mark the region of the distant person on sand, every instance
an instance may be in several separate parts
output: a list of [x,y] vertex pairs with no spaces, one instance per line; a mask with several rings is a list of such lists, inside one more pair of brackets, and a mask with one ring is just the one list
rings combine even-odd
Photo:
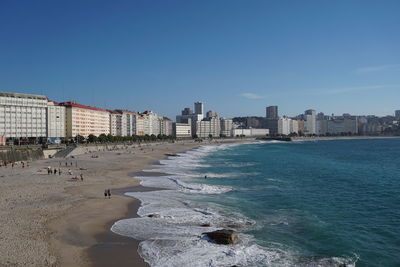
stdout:
[[111,194],[111,193],[110,189],[107,190],[108,197],[110,200]]
[[72,175],[72,173],[71,169],[68,169],[68,174],[71,175]]
[[57,169],[54,169],[54,173],[56,176],[57,172]]
[[106,188],[104,192],[105,200],[107,198],[108,192]]
[[84,174],[80,173],[80,178],[82,182],[83,180],[83,175]]

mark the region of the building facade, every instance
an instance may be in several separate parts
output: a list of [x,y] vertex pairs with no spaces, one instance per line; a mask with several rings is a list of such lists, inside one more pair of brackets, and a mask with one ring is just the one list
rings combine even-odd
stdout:
[[233,129],[232,131],[232,135],[236,137],[242,136],[249,137],[260,137],[269,135],[269,129]]
[[205,118],[204,117],[204,103],[202,102],[195,102],[194,104],[194,108],[195,112],[193,112],[197,115],[201,115],[201,119]]
[[65,138],[66,136],[66,110],[65,106],[62,106],[52,101],[48,101],[47,106],[47,137],[50,138]]
[[231,137],[233,134],[232,129],[233,131],[233,120],[231,119],[220,118],[220,135],[224,137]]
[[192,136],[192,130],[191,132],[192,127],[190,123],[173,123],[173,135],[177,138],[191,138]]
[[47,114],[47,99],[45,96],[37,95],[23,94],[0,92],[0,136],[7,138],[35,138],[46,137],[47,133],[47,122],[46,118]]
[[303,132],[307,135],[313,135],[317,134],[316,119],[316,111],[312,109],[308,109],[310,110],[306,110],[304,115],[305,121],[305,132]]
[[196,133],[197,137],[201,138],[214,137],[219,137],[220,133],[220,123],[218,118],[217,117],[213,117],[211,118],[207,118],[196,122]]
[[95,107],[87,106],[79,104],[75,102],[64,102],[59,104],[66,107],[66,137],[71,138],[75,137],[78,135],[82,136],[86,138],[90,135],[98,136],[102,134],[110,135],[110,112],[107,110]]
[[279,118],[278,111],[278,106],[268,106],[270,107],[266,107],[266,118],[269,119],[277,119]]

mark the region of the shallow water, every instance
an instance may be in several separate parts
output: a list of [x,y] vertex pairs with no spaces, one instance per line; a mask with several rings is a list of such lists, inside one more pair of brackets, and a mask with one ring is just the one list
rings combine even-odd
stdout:
[[[335,266],[339,263],[355,264],[359,266],[399,266],[400,244],[400,139],[376,139],[372,140],[347,140],[281,143],[262,143],[199,148],[161,162],[157,170],[171,174],[163,177],[142,177],[142,185],[168,188],[172,190],[128,194],[141,200],[142,206],[139,211],[140,218],[119,221],[111,228],[114,232],[143,240],[139,249],[140,254],[153,266],[294,266]],[[216,245],[207,241],[201,233],[225,227],[231,227],[240,232],[240,243],[233,246]],[[148,218],[147,214],[158,214],[158,218]],[[211,227],[200,227],[205,223],[211,223]]]

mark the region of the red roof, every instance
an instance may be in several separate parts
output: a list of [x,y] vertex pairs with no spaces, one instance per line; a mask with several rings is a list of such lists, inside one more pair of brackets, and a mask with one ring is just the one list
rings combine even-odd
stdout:
[[80,108],[93,110],[105,112],[109,113],[111,111],[108,111],[108,110],[95,107],[82,105],[75,102],[63,102],[59,104],[62,106],[71,107],[75,107]]

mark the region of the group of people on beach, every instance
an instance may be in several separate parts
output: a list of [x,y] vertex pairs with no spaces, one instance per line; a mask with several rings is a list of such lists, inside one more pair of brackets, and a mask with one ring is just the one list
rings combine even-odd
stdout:
[[[48,175],[52,174],[56,175],[58,172],[59,176],[62,174],[61,163],[60,161],[59,167],[60,166],[57,170],[57,168],[53,168],[50,166],[47,167],[47,169]],[[68,175],[72,176],[73,174],[72,170],[69,167],[68,171]],[[78,176],[76,174],[75,176],[70,179],[74,180],[78,180]],[[83,181],[83,173],[80,173],[80,180]],[[67,162],[66,161],[65,166],[68,166]],[[72,166],[72,161],[70,165]],[[76,161],[76,165],[77,167],[77,163]]]
[[111,194],[111,193],[110,189],[105,189],[104,194],[106,200],[107,196],[110,200]]
[[[2,161],[4,162],[0,162],[0,167],[4,167],[2,166],[7,167],[9,165],[11,165],[12,168],[14,168],[14,166],[18,164],[18,162],[10,161]],[[25,163],[24,161],[20,161],[21,167],[24,168],[25,168]],[[29,167],[29,163],[27,160],[26,165],[28,167]]]

